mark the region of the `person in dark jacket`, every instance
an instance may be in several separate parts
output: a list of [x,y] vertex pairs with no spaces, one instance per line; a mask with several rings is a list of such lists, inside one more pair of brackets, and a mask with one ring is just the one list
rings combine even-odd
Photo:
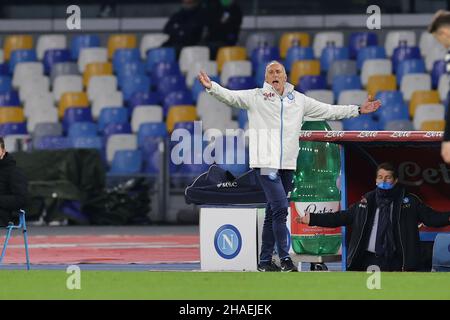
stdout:
[[369,266],[378,266],[381,271],[412,271],[420,269],[420,243],[418,226],[421,222],[430,227],[441,227],[450,225],[450,213],[443,213],[437,212],[427,206],[415,195],[407,192],[403,186],[398,183],[397,174],[393,165],[389,163],[383,163],[378,166],[376,180],[377,188],[363,196],[361,201],[353,205],[347,210],[334,213],[320,214],[314,214],[306,212],[304,216],[297,217],[297,222],[314,226],[330,227],[351,226],[351,236],[348,246],[347,269],[354,271],[366,271]]
[[4,139],[0,136],[0,225],[4,226],[5,225],[14,218],[13,213],[26,206],[27,199],[28,182],[26,178],[20,169],[16,166],[16,162],[12,156],[5,149]]

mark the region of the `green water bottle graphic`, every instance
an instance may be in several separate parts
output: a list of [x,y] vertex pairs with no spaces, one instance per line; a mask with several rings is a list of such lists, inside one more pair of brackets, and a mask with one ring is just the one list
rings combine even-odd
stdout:
[[[295,252],[299,254],[321,255],[330,254],[337,254],[341,245],[341,228],[332,228],[312,227],[296,223],[296,216],[303,215],[305,211],[319,214],[339,211],[341,197],[338,185],[340,178],[340,166],[341,168],[339,146],[335,144],[326,142],[300,141],[300,148],[297,160],[297,166],[293,181],[293,188],[290,195],[291,219],[291,231],[292,247]],[[302,125],[302,130],[317,130],[330,131],[331,129],[325,121],[307,121]]]

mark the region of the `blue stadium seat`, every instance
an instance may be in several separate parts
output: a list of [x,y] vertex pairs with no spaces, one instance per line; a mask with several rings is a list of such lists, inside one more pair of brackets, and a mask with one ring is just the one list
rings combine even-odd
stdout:
[[128,101],[134,93],[139,92],[143,92],[150,91],[150,81],[149,77],[142,75],[137,75],[135,76],[131,76],[126,78],[122,84],[122,89],[123,97],[125,101]]
[[301,77],[301,78],[298,85],[296,86],[296,90],[300,92],[304,93],[309,90],[316,90],[327,89],[327,82],[325,77],[321,75],[319,76],[312,76],[308,75]]
[[358,70],[361,70],[363,65],[364,61],[368,59],[386,59],[386,52],[384,47],[378,46],[370,46],[362,48],[358,51],[357,58],[357,66]]
[[48,136],[62,136],[63,134],[63,129],[61,123],[57,122],[40,122],[35,125],[33,132],[33,140],[37,137]]
[[52,65],[57,63],[64,62],[70,62],[71,60],[71,54],[69,50],[67,49],[50,49],[45,51],[43,59],[44,71],[46,75],[50,74],[51,69]]
[[396,73],[397,75],[397,69],[400,62],[404,60],[415,59],[422,59],[419,47],[416,46],[412,47],[402,45],[394,49],[392,57],[393,69],[395,74]]
[[147,136],[142,138],[140,148],[142,151],[144,160],[143,167],[143,172],[150,174],[156,174],[160,172],[161,165],[163,160],[160,158],[162,154],[159,149],[159,145],[161,142],[161,137],[151,136]]
[[103,147],[101,137],[95,136],[78,136],[76,137],[72,137],[70,138],[72,147],[75,148],[98,149],[97,150],[101,151]]
[[129,123],[110,123],[104,128],[103,133],[104,139],[105,137],[105,143],[108,137],[114,134],[128,133],[132,133],[131,126]]
[[227,88],[233,90],[242,90],[253,89],[257,87],[254,78],[251,76],[233,76],[235,77],[231,77],[228,79]]
[[0,94],[0,106],[21,106],[18,94],[16,91],[9,91]]
[[162,62],[167,62],[172,63],[176,62],[176,53],[174,48],[170,47],[162,47],[158,48],[154,48],[147,50],[146,61],[146,69],[147,73],[151,73],[152,72],[155,65]]
[[141,105],[158,105],[160,102],[160,95],[154,92],[145,91],[138,91],[133,94],[130,98],[127,104],[129,108],[129,115],[131,115],[135,107]]
[[68,132],[68,136],[72,138],[77,137],[93,137],[97,136],[97,133],[98,129],[97,124],[96,124],[92,122],[75,122],[70,125]]
[[293,46],[288,49],[287,54],[284,65],[288,73],[291,71],[292,63],[298,60],[311,60],[315,59],[313,49],[312,47],[307,47]]
[[167,135],[167,131],[166,124],[162,122],[150,122],[146,123],[142,123],[139,127],[137,135],[138,143],[139,148],[145,144],[145,139],[148,137],[166,137]]
[[154,65],[152,69],[147,72],[151,74],[151,78],[154,83],[156,83],[162,78],[168,75],[177,74],[181,74],[180,68],[179,67],[178,62],[161,62],[154,64]]
[[369,46],[376,46],[378,45],[378,41],[377,36],[375,33],[371,32],[353,32],[355,33],[351,33],[349,42],[350,56],[351,59],[356,59],[357,56],[359,51],[363,48]]
[[9,73],[13,74],[15,66],[19,63],[24,62],[36,62],[37,58],[36,53],[34,49],[18,49],[20,50],[15,50],[11,52],[11,54],[9,62]]
[[65,110],[64,115],[62,120],[63,128],[64,132],[67,132],[72,124],[78,122],[93,122],[93,118],[92,116],[91,109],[89,108],[69,108]]
[[84,48],[95,47],[100,47],[100,39],[98,35],[77,35],[72,38],[70,49],[71,53],[71,57],[73,61],[77,61],[79,56],[80,51]]
[[174,124],[174,131],[177,129],[184,129],[188,131],[189,133],[194,134],[195,132],[195,122],[193,121],[186,121],[182,122],[178,122]]
[[238,116],[238,120],[239,128],[244,129],[245,129],[245,127],[248,122],[248,115],[247,110],[243,109],[239,109]]
[[265,79],[265,72],[266,64],[260,64],[257,69],[255,75],[255,81],[258,87],[262,87],[264,83]]
[[3,93],[8,92],[12,90],[12,82],[11,77],[3,75],[1,75],[0,78],[0,93]]
[[321,54],[320,61],[321,70],[325,72],[328,71],[333,61],[338,60],[345,60],[349,59],[349,49],[346,47],[342,47],[328,46],[323,49]]
[[156,85],[157,87],[157,91],[160,95],[160,96],[162,100],[165,96],[171,92],[176,91],[187,90],[185,77],[179,74],[172,74],[174,75],[169,75],[162,78],[159,81]]
[[[194,81],[194,83],[191,89],[192,93],[192,97],[194,101],[197,101],[199,96],[201,92],[205,91],[204,87],[200,84],[199,80],[196,78]],[[220,80],[218,76],[210,76],[211,81],[215,81],[214,82],[220,83]]]
[[9,71],[9,65],[6,61],[5,63],[0,63],[0,75],[5,75],[5,76],[10,74]]
[[113,55],[113,61],[112,59],[113,67],[114,71],[117,72],[120,68],[121,70],[121,65],[128,62],[140,62],[140,54],[139,49],[135,48],[122,48],[116,50]]
[[128,78],[133,77],[138,75],[141,76],[146,76],[143,63],[139,61],[133,61],[129,62],[126,62],[119,65],[117,70],[116,70],[119,89],[120,87],[121,89],[123,84]]
[[360,78],[359,76],[355,75],[338,75],[334,77],[332,87],[335,99],[339,100],[339,94],[343,91],[345,90],[362,89]]
[[380,100],[383,107],[388,105],[401,103],[405,100],[403,100],[403,95],[401,91],[380,91],[375,95],[375,99]]
[[16,134],[27,134],[27,129],[26,124],[27,123],[24,122],[20,123],[8,123],[0,124],[0,136],[4,137],[4,136]]
[[431,73],[432,82],[432,86],[435,90],[438,86],[440,76],[446,73],[446,64],[444,60],[438,60],[433,63],[433,67]]
[[111,165],[110,174],[136,174],[141,172],[143,159],[141,150],[119,150],[115,152]]
[[41,150],[48,150],[67,149],[72,147],[71,142],[71,141],[68,137],[56,136],[42,136],[44,137],[39,137],[35,139],[34,138],[34,143],[33,145],[34,149]]
[[277,47],[260,46],[252,50],[251,54],[252,70],[257,70],[258,66],[261,64],[265,64],[273,60],[280,60],[280,55],[278,47]]
[[343,121],[343,129],[347,131],[377,131],[378,129],[378,123],[373,119],[371,115],[363,115],[355,118],[345,119]]
[[388,122],[400,120],[409,120],[409,109],[407,105],[403,102],[392,103],[383,107],[378,109],[375,115],[378,119],[379,130],[385,130],[386,125]]
[[119,108],[114,107],[110,108],[103,108],[100,113],[98,120],[98,129],[101,133],[103,130],[108,124],[113,123],[127,123],[128,121],[128,112],[127,108]]
[[425,62],[421,59],[407,59],[409,60],[404,60],[399,62],[397,69],[397,83],[399,86],[404,75],[412,73],[426,73]]
[[193,101],[191,92],[188,90],[180,90],[182,91],[177,91],[169,93],[164,99],[163,104],[163,110],[164,116],[167,116],[168,111],[171,105],[191,105],[194,103]]

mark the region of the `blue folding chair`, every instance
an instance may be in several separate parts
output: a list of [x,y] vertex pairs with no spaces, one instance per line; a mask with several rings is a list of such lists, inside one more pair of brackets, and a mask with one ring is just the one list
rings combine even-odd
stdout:
[[329,69],[333,61],[338,60],[345,60],[349,59],[349,51],[347,47],[340,47],[328,46],[323,49],[321,54],[320,61],[321,70],[327,72]]
[[228,88],[232,90],[243,90],[252,89],[256,88],[256,83],[253,77],[251,76],[233,76],[235,77],[231,77],[228,79],[227,88]]
[[441,76],[442,75],[446,73],[446,64],[445,60],[438,60],[433,63],[433,67],[431,73],[432,82],[432,86],[435,90],[438,86],[439,80]]
[[165,116],[167,116],[169,109],[172,105],[192,105],[193,103],[192,95],[190,91],[186,90],[180,90],[182,91],[177,91],[169,93],[164,99],[163,107],[164,115]]
[[258,66],[261,64],[265,64],[273,60],[280,60],[280,55],[278,47],[261,46],[256,48],[251,52],[251,58],[252,68],[253,70],[257,70]]
[[450,272],[450,233],[440,233],[436,236],[433,247],[432,262],[432,271],[443,272]]
[[345,119],[343,121],[343,129],[347,131],[377,131],[378,129],[378,123],[373,119],[371,115],[362,115],[360,116],[355,118]]
[[162,62],[170,62],[168,63],[176,62],[176,53],[174,48],[170,47],[161,47],[159,48],[154,48],[147,50],[146,63],[146,69],[148,73],[151,73],[155,65]]
[[70,62],[71,60],[71,54],[69,50],[67,49],[50,49],[45,51],[43,59],[44,71],[46,75],[50,74],[51,68],[54,64],[62,62]]
[[10,76],[0,76],[0,93],[8,92],[12,90],[12,80]]
[[26,259],[27,270],[30,270],[30,262],[28,248],[28,240],[26,222],[25,215],[25,211],[23,210],[19,210],[19,224],[15,225],[11,222],[6,226],[7,232],[2,252],[0,258],[0,264],[1,264],[5,255],[8,243],[11,236],[12,231],[15,229],[22,229],[24,240]]
[[0,106],[6,106],[10,107],[15,106],[19,106],[21,105],[18,93],[17,92],[17,91],[12,90],[14,91],[5,92],[0,94]]
[[293,46],[288,49],[287,54],[284,65],[288,74],[291,70],[292,65],[295,61],[300,60],[311,60],[315,59],[314,56],[313,48],[311,47],[307,47]]
[[396,48],[395,48],[392,56],[392,60],[394,73],[397,73],[397,70],[399,65],[401,61],[411,59],[421,59],[421,55],[419,47],[415,46],[416,47],[411,47],[402,45]]
[[9,71],[9,65],[6,61],[5,63],[1,63],[0,66],[0,75],[5,76],[9,75],[10,74]]
[[350,51],[350,56],[351,60],[356,58],[359,51],[363,48],[369,46],[376,46],[378,43],[376,34],[372,32],[355,32],[350,35],[349,47]]
[[161,78],[157,84],[157,92],[162,96],[160,97],[164,97],[171,92],[176,91],[184,90],[187,89],[186,85],[186,81],[184,76],[177,74],[173,75],[169,75],[162,78]]
[[131,95],[127,105],[130,108],[129,113],[131,115],[133,110],[136,106],[143,105],[158,105],[160,102],[160,95],[154,92],[144,91],[138,91]]
[[334,95],[334,96],[338,101],[339,97],[339,94],[343,91],[345,90],[362,89],[361,83],[360,81],[360,77],[356,75],[338,75],[334,77],[333,81],[332,88]]
[[[145,122],[147,123],[142,123],[139,127],[137,135],[138,142],[138,146],[141,147],[145,145],[146,138],[149,137],[161,137],[163,138],[167,136],[167,131],[166,124],[163,122]],[[180,123],[176,123],[175,126],[174,130],[177,129],[177,125]],[[182,123],[184,122],[179,122]]]
[[123,48],[121,49],[117,49],[114,53],[112,62],[114,71],[117,72],[120,68],[122,64],[129,62],[140,62],[140,54],[139,49],[135,48]]
[[71,56],[72,60],[77,61],[79,56],[80,51],[84,48],[95,47],[100,47],[100,39],[98,35],[78,35],[73,38],[71,42],[71,48],[70,46]]
[[423,59],[408,59],[402,61],[398,63],[396,76],[397,74],[397,83],[400,87],[401,81],[404,75],[414,73],[426,73],[425,63]]
[[149,77],[148,77],[144,75],[134,75],[136,76],[131,76],[126,78],[122,84],[122,89],[123,97],[125,101],[129,101],[129,100],[135,92],[141,92],[150,91],[150,85],[151,85]]
[[146,69],[148,70],[147,71],[151,76],[152,82],[156,83],[163,77],[174,74],[181,74],[181,73],[178,62],[174,61],[172,62],[161,62],[154,64],[151,70]]
[[[199,97],[200,93],[205,91],[205,89],[201,84],[197,78],[194,81],[194,83],[191,89],[192,93],[192,97],[195,102],[198,100],[198,95]],[[219,77],[217,76],[210,76],[211,81],[213,81],[219,83],[220,81]]]
[[139,150],[119,150],[115,152],[112,162],[110,173],[115,174],[136,174],[141,172],[143,161],[142,152]]
[[368,59],[385,59],[386,55],[385,48],[380,46],[368,46],[363,48],[362,48],[358,51],[357,56],[357,69],[361,71],[364,61]]
[[27,127],[25,122],[21,122],[19,123],[8,123],[0,124],[0,136],[4,136],[18,134],[27,134]]
[[313,90],[318,90],[327,89],[327,82],[324,76],[320,75],[318,76],[314,76],[308,75],[301,77],[301,78],[298,85],[296,86],[296,90],[297,90],[302,93],[305,93],[306,91]]
[[128,121],[128,112],[127,108],[121,107],[120,108],[114,107],[109,107],[101,110],[98,120],[98,130],[101,132],[108,124],[113,123],[127,123]]
[[12,75],[14,72],[15,67],[18,63],[27,62],[36,62],[37,58],[36,53],[34,49],[18,49],[20,50],[15,50],[11,52],[11,55],[9,63],[9,71]]

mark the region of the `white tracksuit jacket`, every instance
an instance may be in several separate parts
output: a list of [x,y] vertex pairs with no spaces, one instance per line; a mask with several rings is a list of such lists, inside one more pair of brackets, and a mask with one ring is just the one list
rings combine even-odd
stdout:
[[212,82],[212,88],[205,90],[219,100],[230,106],[247,109],[249,125],[249,163],[251,168],[266,168],[295,170],[299,147],[299,136],[305,116],[327,120],[336,120],[358,116],[358,106],[353,105],[345,106],[332,105],[320,102],[294,90],[294,86],[286,82],[283,96],[279,95],[271,85],[265,82],[263,88],[244,90],[229,90],[220,86],[217,82]]

